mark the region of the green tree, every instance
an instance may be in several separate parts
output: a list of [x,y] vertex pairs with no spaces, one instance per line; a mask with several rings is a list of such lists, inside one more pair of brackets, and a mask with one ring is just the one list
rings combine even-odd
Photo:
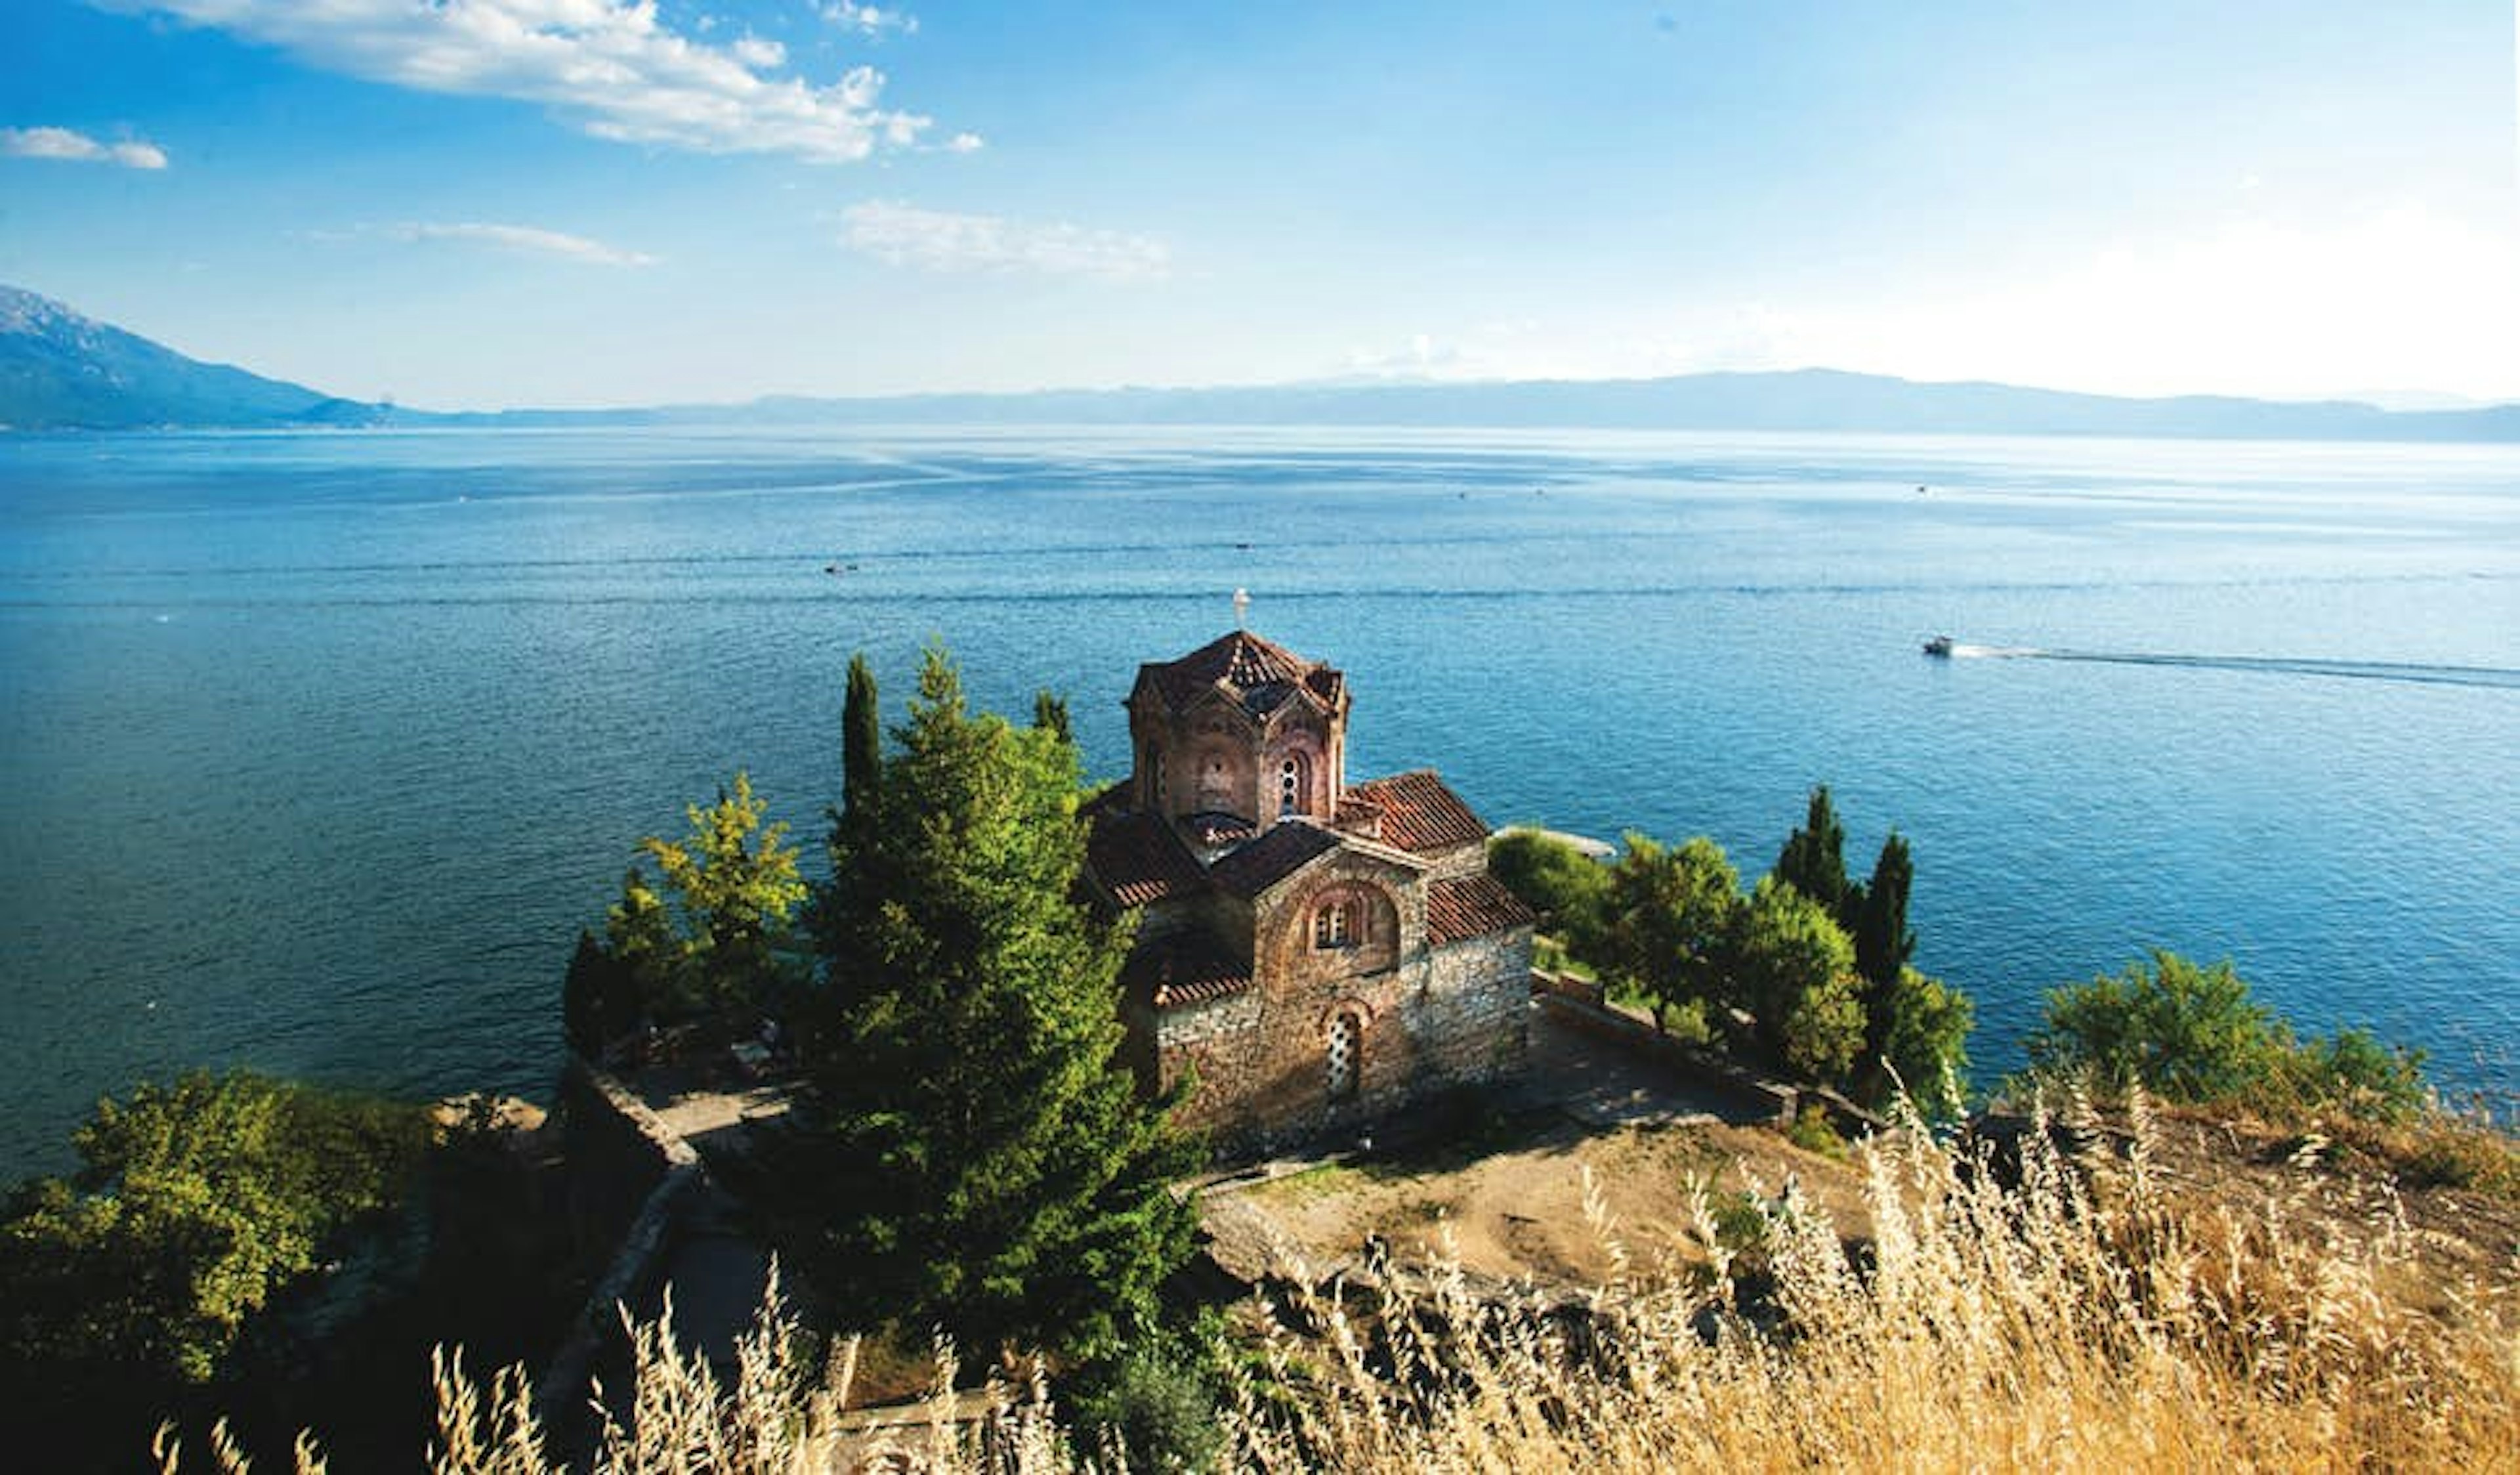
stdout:
[[880,780],[881,749],[880,714],[877,682],[864,653],[853,654],[847,671],[843,718],[842,814],[853,811],[872,811],[875,792]]
[[1046,688],[1036,691],[1033,719],[1033,727],[1055,734],[1060,742],[1073,744],[1073,737],[1068,703],[1064,697]]
[[1865,1044],[1866,1018],[1858,995],[1851,942],[1824,904],[1773,875],[1762,879],[1741,915],[1734,945],[1735,979],[1755,1019],[1759,1041],[1788,1068],[1808,1079],[1830,1083],[1843,1083]]
[[279,1288],[315,1266],[320,1251],[364,1217],[396,1203],[428,1145],[426,1119],[417,1108],[329,1092],[242,1072],[219,1076],[196,1071],[168,1084],[142,1084],[123,1102],[105,1100],[73,1138],[82,1166],[68,1178],[32,1179],[11,1192],[0,1240],[0,1386],[64,1417],[86,1449],[128,1436],[132,1451],[169,1402],[219,1373],[246,1323]]
[[590,931],[581,930],[562,986],[563,1030],[571,1048],[591,1060],[601,1059],[608,1044],[636,1027],[642,1005],[635,970]]
[[2240,1103],[2281,1118],[2334,1110],[2384,1121],[2400,1121],[2420,1109],[2425,1099],[2421,1051],[2386,1046],[2364,1031],[2344,1028],[2331,1037],[2298,1040],[2291,1026],[2255,1001],[2228,960],[2205,968],[2167,949],[2155,949],[2149,966],[2137,962],[2116,976],[2049,991],[2043,1024],[2028,1040],[2033,1066],[2045,1070],[2091,1069],[2112,1088],[2137,1083],[2173,1101]]
[[1719,846],[1706,837],[1694,837],[1674,851],[1638,834],[1630,833],[1609,873],[1595,959],[1609,978],[1637,988],[1654,1001],[1658,1029],[1665,1008],[1707,1008],[1723,1004],[1727,955],[1740,902],[1737,875]]
[[1886,991],[1898,979],[1914,952],[1915,937],[1907,925],[1909,899],[1914,873],[1907,841],[1894,829],[1883,843],[1868,884],[1857,889],[1856,920],[1852,932],[1857,971],[1877,990]]
[[1806,822],[1788,837],[1772,874],[1821,904],[1843,926],[1848,913],[1849,884],[1843,857],[1844,831],[1834,812],[1828,786],[1817,785],[1810,795]]
[[1076,751],[1057,733],[968,713],[956,668],[931,649],[911,713],[876,787],[878,824],[833,853],[832,897],[815,910],[834,1007],[809,1057],[824,1131],[808,1150],[822,1227],[801,1252],[864,1315],[944,1325],[968,1346],[1031,1345],[1103,1359],[1155,1319],[1157,1284],[1189,1256],[1193,1216],[1168,1185],[1199,1164],[1198,1147],[1170,1129],[1162,1103],[1142,1101],[1119,1059],[1118,976],[1130,930],[1101,923],[1077,894],[1084,852]]
[[2137,1083],[2174,1100],[2200,1101],[2234,1097],[2268,1077],[2279,1044],[2272,1015],[2255,1002],[2228,959],[2208,968],[2166,949],[2154,949],[2150,966],[2135,962],[2116,977],[2096,976],[2087,984],[2056,989],[2048,994],[2044,1023],[2027,1041],[2034,1065],[2049,1068],[2091,1067],[2114,1087]]
[[1874,1004],[1868,1002],[1868,1025],[1879,1031],[1879,1060],[1887,1061],[1886,1073],[1869,1061],[1858,1073],[1868,1098],[1877,1103],[1888,1098],[1892,1087],[1888,1073],[1893,1073],[1927,1118],[1944,1119],[1958,1115],[1965,1107],[1966,1039],[1974,1025],[1974,1005],[1965,992],[1911,968],[1902,968],[1892,987],[1878,994],[1879,1025],[1872,1024]]
[[1533,830],[1519,829],[1500,833],[1488,844],[1488,872],[1532,909],[1538,917],[1540,930],[1559,940],[1578,957],[1592,961],[1598,946],[1603,904],[1610,885],[1610,870],[1565,842]]
[[[1943,1093],[1944,1062],[1965,1060],[1959,1048],[1974,1016],[1965,999],[1947,986],[1914,973],[1907,966],[1916,943],[1906,922],[1913,872],[1908,842],[1894,830],[1885,840],[1868,883],[1852,889],[1847,901],[1855,916],[1850,929],[1868,1032],[1856,1074],[1858,1094],[1877,1102],[1889,1096],[1893,1071],[1923,1103],[1927,1092]],[[1939,1099],[1930,1104],[1939,1110],[1950,1106]]]
[[607,915],[608,949],[635,981],[650,1012],[685,1012],[757,1003],[785,977],[790,915],[806,895],[793,848],[784,845],[785,823],[762,826],[767,805],[754,797],[746,774],[741,771],[711,806],[686,807],[692,833],[677,842],[650,836],[639,846],[661,872],[662,893],[635,863],[625,878],[621,899]]

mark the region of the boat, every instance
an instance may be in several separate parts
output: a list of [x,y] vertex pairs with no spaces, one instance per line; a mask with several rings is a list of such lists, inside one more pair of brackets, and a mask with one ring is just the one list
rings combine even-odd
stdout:
[[1955,644],[1953,637],[1944,634],[1934,636],[1926,640],[1923,645],[1923,653],[1929,657],[1949,658],[1953,655]]

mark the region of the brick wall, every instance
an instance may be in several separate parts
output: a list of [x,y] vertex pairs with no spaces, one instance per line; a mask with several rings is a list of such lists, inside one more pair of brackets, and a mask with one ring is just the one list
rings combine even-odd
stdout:
[[[1430,950],[1404,929],[1398,957],[1375,967],[1345,970],[1312,958],[1306,919],[1306,966],[1263,973],[1251,992],[1166,1012],[1155,1022],[1162,1080],[1167,1086],[1194,1070],[1198,1085],[1177,1119],[1208,1135],[1221,1156],[1238,1156],[1367,1127],[1375,1120],[1445,1089],[1510,1078],[1524,1064],[1531,935],[1525,927]],[[1342,1016],[1353,1022],[1356,1061],[1353,1093],[1334,1098],[1328,1058],[1331,1030]],[[1263,918],[1263,935],[1282,936],[1310,913],[1293,905],[1279,908],[1275,930]],[[1351,963],[1381,955],[1353,948]]]

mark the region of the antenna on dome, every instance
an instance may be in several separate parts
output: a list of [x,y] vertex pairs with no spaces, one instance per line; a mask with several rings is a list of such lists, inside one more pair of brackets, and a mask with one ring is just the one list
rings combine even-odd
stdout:
[[1234,592],[1233,601],[1238,630],[1246,628],[1246,620],[1250,597],[1246,589],[1238,587]]

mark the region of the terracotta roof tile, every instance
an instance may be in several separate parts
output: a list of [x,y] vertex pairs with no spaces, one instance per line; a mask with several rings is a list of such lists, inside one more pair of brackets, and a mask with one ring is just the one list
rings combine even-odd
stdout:
[[1223,682],[1249,713],[1262,715],[1280,706],[1300,686],[1326,705],[1335,706],[1344,679],[1341,673],[1245,630],[1235,630],[1175,661],[1142,666],[1141,680],[1151,679],[1168,704],[1178,711],[1195,697]]
[[1382,843],[1415,853],[1427,853],[1484,841],[1490,832],[1482,820],[1430,770],[1416,770],[1350,787],[1347,799],[1375,807],[1382,812],[1376,837]]
[[1248,959],[1237,959],[1221,943],[1201,933],[1185,933],[1142,943],[1121,970],[1123,986],[1133,991],[1146,990],[1155,1009],[1166,1009],[1229,996],[1248,990],[1253,982]]
[[1197,892],[1204,883],[1199,867],[1158,816],[1150,813],[1111,812],[1106,808],[1096,812],[1088,843],[1087,864],[1096,881],[1123,907],[1136,907]]
[[1532,923],[1531,911],[1502,884],[1484,872],[1473,876],[1433,881],[1427,888],[1427,938],[1429,945],[1437,946]]
[[1217,859],[1207,870],[1208,878],[1231,894],[1248,900],[1321,854],[1340,845],[1337,835],[1312,824],[1289,820],[1278,823],[1257,839]]

